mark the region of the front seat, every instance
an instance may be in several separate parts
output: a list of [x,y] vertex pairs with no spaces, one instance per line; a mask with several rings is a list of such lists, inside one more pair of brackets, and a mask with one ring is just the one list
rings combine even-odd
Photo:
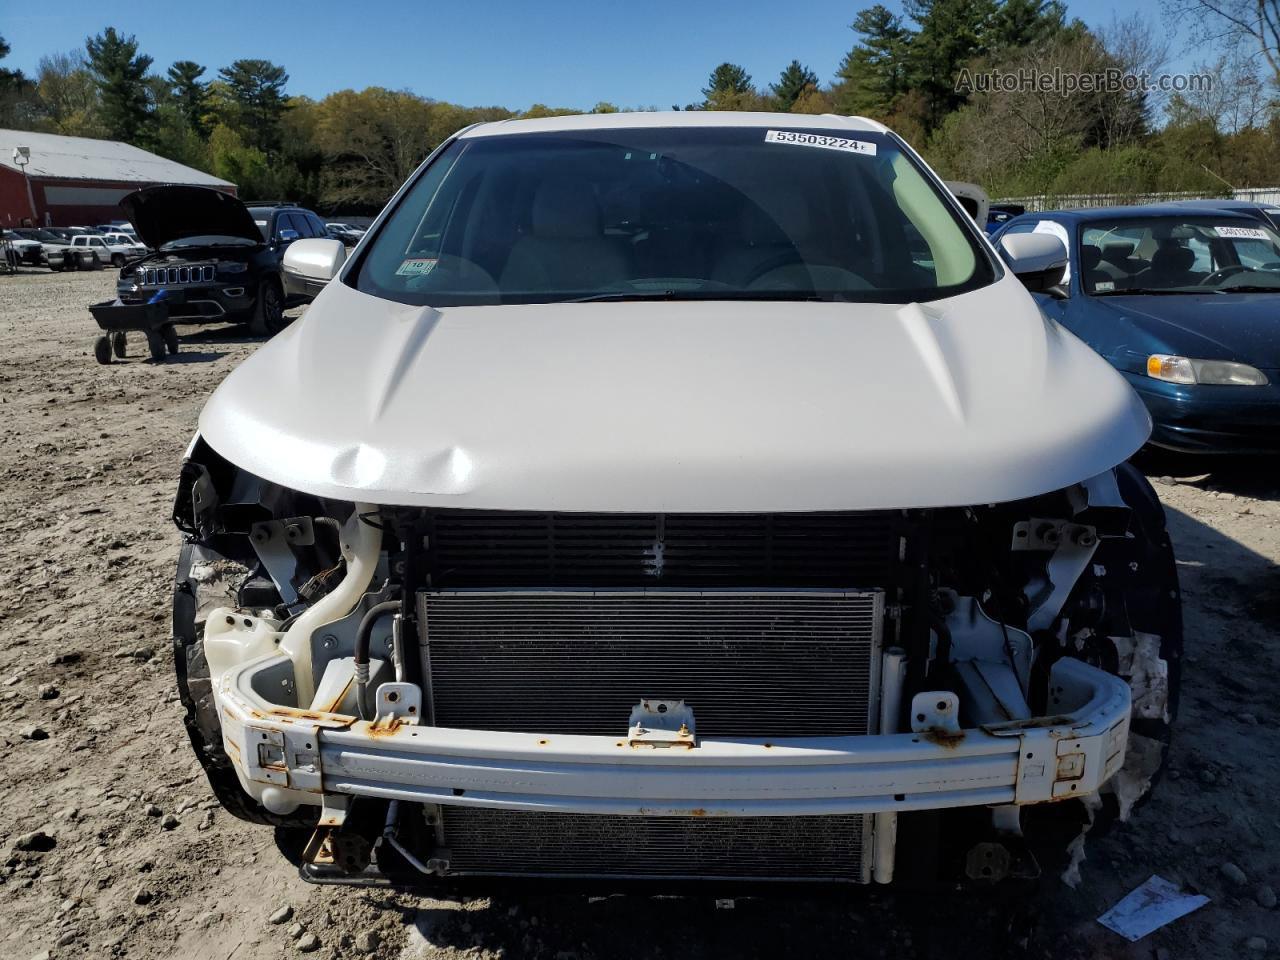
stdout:
[[[739,289],[758,289],[776,284],[784,289],[790,288],[809,289],[813,285],[797,245],[802,239],[794,235],[809,226],[802,198],[789,209],[797,223],[793,223],[784,228],[772,214],[753,203],[746,203],[739,214],[739,230],[719,256],[712,274],[713,279]],[[780,184],[772,196],[784,199],[790,192]],[[778,205],[787,210],[785,201]]]
[[1195,254],[1190,248],[1174,244],[1159,247],[1153,256],[1150,269],[1143,279],[1145,284],[1157,288],[1168,288],[1189,285],[1195,281],[1190,272],[1195,260]]
[[615,286],[629,277],[627,258],[617,241],[603,237],[601,208],[590,184],[568,177],[547,180],[538,187],[532,203],[529,232],[514,244],[501,275],[500,285],[505,295],[524,292],[587,293]]
[[[1102,261],[1103,251],[1098,246],[1089,244],[1082,244],[1080,250],[1081,278],[1087,292],[1092,292],[1098,289],[1100,284],[1110,284],[1114,286],[1112,275],[1098,268]],[[1109,289],[1106,285],[1103,290]]]

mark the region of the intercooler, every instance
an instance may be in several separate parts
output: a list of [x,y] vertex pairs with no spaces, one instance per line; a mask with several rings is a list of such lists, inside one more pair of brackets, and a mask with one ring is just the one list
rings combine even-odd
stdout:
[[876,696],[883,602],[881,591],[424,591],[419,594],[419,617],[430,720],[437,726],[488,730],[616,736],[626,735],[631,710],[643,699],[684,700],[693,711],[699,738],[833,736],[867,734]]

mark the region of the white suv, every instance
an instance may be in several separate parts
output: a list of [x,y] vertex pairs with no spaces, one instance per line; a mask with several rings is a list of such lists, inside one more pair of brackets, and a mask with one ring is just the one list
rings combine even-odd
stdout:
[[179,562],[174,631],[190,737],[223,804],[246,819],[315,830],[302,855],[311,879],[368,883],[380,876],[437,887],[474,877],[590,878],[596,889],[636,879],[712,881],[719,890],[747,880],[859,883],[955,876],[987,881],[1033,869],[1036,844],[1090,804],[1124,817],[1160,764],[1177,700],[1182,637],[1175,566],[1158,499],[1127,461],[1151,429],[1143,404],[1105,360],[1041,314],[1026,288],[1056,284],[1066,257],[1056,238],[1027,235],[1001,259],[942,183],[901,139],[874,121],[831,116],[683,112],[577,116],[476,125],[447,140],[401,188],[350,261],[336,239],[296,239],[285,265],[326,285],[301,322],[248,357],[211,396],[184,464],[174,516],[187,539]]

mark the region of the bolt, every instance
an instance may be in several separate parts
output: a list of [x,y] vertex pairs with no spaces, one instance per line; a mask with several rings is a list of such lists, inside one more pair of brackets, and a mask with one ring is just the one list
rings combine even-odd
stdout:
[[322,644],[325,649],[333,650],[337,644],[337,638],[332,635],[327,635],[322,639]]
[[393,641],[391,637],[387,637],[384,641],[384,645],[386,650],[391,651],[393,647]]
[[1076,533],[1074,538],[1076,545],[1083,547],[1089,547],[1094,545],[1096,539],[1092,531],[1086,528],[1080,528]]

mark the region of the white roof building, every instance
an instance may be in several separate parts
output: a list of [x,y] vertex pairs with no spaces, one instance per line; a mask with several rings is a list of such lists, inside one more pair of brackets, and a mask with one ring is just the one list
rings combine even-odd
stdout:
[[14,130],[0,129],[0,224],[13,225],[30,221],[42,225],[95,224],[122,217],[117,204],[124,195],[149,184],[179,184],[203,186],[235,193],[235,184],[123,142]]

